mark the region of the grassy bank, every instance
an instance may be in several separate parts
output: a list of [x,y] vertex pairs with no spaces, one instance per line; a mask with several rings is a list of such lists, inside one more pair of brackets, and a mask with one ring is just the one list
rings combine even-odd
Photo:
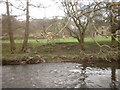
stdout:
[[[53,62],[70,61],[82,60],[86,59],[88,60],[90,59],[94,59],[98,58],[100,59],[102,58],[107,60],[108,57],[108,60],[112,54],[112,59],[115,59],[117,55],[117,53],[109,52],[108,54],[108,48],[103,48],[106,53],[107,54],[99,53],[100,49],[96,43],[90,38],[85,38],[85,48],[86,48],[85,52],[81,52],[79,48],[79,45],[76,39],[72,38],[67,38],[69,39],[56,39],[48,41],[45,39],[37,40],[39,41],[33,40],[29,40],[29,49],[28,53],[23,53],[25,54],[19,53],[19,52],[22,46],[22,40],[16,40],[16,48],[17,46],[16,54],[10,54],[10,44],[8,40],[3,40],[2,43],[2,57],[3,63],[5,60],[5,63],[14,61],[19,62],[31,59],[33,63],[36,62],[44,61],[49,62]],[[100,37],[95,38],[95,40],[101,44],[105,44],[110,46],[110,38]],[[115,55],[113,57],[112,53],[113,54]],[[29,60],[28,63],[30,63]]]

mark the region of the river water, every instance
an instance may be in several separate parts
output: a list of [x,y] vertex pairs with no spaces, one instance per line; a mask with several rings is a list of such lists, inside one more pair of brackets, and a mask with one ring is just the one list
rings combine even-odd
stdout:
[[2,87],[5,88],[120,88],[120,69],[118,65],[117,64],[110,66],[112,65],[107,65],[101,64],[100,66],[98,65],[88,65],[77,63],[42,63],[40,64],[22,65],[18,65],[10,66],[12,65],[4,66],[2,68]]

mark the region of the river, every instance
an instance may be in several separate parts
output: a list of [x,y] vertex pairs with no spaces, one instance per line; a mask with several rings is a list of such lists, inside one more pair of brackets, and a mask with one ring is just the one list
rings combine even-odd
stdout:
[[88,65],[77,63],[40,63],[40,64],[22,65],[11,65],[3,66],[2,69],[2,88],[120,88],[120,68],[117,64],[110,66],[112,65],[101,64],[100,66],[98,65]]

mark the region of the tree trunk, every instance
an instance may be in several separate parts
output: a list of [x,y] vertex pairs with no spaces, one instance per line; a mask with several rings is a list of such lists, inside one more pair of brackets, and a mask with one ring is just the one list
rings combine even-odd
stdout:
[[116,43],[116,38],[115,40],[116,36],[116,34],[115,36],[116,32],[112,32],[111,41],[112,46],[114,47]]
[[81,38],[83,45],[84,43],[84,33],[83,32]]
[[81,43],[81,49],[84,51],[85,50],[84,45],[84,34],[82,34],[81,38],[80,42],[81,40],[80,45]]
[[7,15],[8,27],[8,31],[10,42],[11,53],[14,54],[15,53],[15,49],[16,49],[14,40],[13,33],[11,25],[11,20],[9,10],[9,5],[8,0],[6,2],[7,11]]
[[80,46],[80,48],[83,52],[85,50],[84,45],[84,34],[83,34],[79,37],[81,38],[77,38],[78,41]]
[[111,35],[112,33],[111,38],[111,43],[112,47],[115,47],[116,42],[115,38],[116,40],[116,34],[115,36],[116,31],[115,27],[116,29],[116,27],[112,19],[113,19],[113,16],[111,12],[110,14],[110,18],[111,30]]
[[26,26],[24,39],[22,49],[21,51],[24,52],[26,52],[28,47],[28,43],[29,31],[29,4],[28,0],[27,1],[27,5],[26,9],[27,7],[26,14]]

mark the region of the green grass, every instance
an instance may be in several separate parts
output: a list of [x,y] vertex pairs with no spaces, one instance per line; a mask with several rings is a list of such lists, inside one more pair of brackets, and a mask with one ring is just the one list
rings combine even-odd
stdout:
[[[48,42],[47,43],[47,39],[40,39],[38,43],[37,41],[33,39],[29,40],[29,46],[33,48],[33,51],[35,49],[39,49],[40,47],[40,50],[42,45],[46,45],[49,44],[54,45],[56,43],[61,43],[62,42],[67,43],[71,43],[72,45],[72,42],[74,46],[74,42],[75,43],[79,42],[74,38],[69,38],[65,39],[55,39]],[[2,52],[3,56],[5,54],[10,54],[10,51],[9,40],[3,40],[2,43],[3,47]],[[95,39],[97,42],[106,44],[110,43],[110,36],[109,38],[103,37],[96,37]],[[23,40],[15,40],[17,50],[19,51],[21,49]],[[90,45],[94,43],[95,44],[94,40],[91,38],[87,37],[86,39],[85,37],[85,45],[87,44],[91,44]],[[41,49],[43,49],[46,50],[44,49],[48,49],[51,47],[45,47]],[[69,45],[65,46],[65,47],[69,47],[67,46]]]
[[[61,51],[62,52],[60,53],[64,55],[65,53],[63,52],[67,52],[70,55],[74,55],[78,53],[79,53],[79,46],[77,42],[79,42],[76,39],[72,38],[68,38],[66,39],[58,39],[50,40],[48,43],[47,39],[39,39],[39,42],[37,42],[37,41],[33,39],[29,40],[29,47],[31,50],[31,52],[30,53],[20,54],[19,52],[22,46],[22,44],[23,40],[15,40],[17,51],[16,49],[17,54],[10,54],[10,45],[9,40],[3,40],[2,43],[3,48],[2,49],[2,59],[5,60],[21,60],[23,57],[28,56],[33,56],[37,54],[35,54],[36,50],[38,53],[36,53],[46,59],[48,59],[55,55],[56,55],[56,53],[61,52],[59,51],[60,50],[62,49],[64,51]],[[95,51],[99,50],[99,47],[97,46],[92,38],[87,37],[86,39],[85,37],[85,45],[87,49],[87,51],[90,51],[95,53],[94,50],[97,50]],[[105,44],[108,44],[109,46],[110,42],[110,36],[109,38],[103,37],[98,37],[94,38],[97,42]],[[66,44],[55,44],[57,43],[61,43],[63,42]],[[52,53],[49,51],[53,50]],[[59,49],[59,47],[61,48]]]
[[[110,42],[110,37],[106,38],[107,37],[95,37],[97,38],[93,38],[98,42]],[[86,39],[85,37],[85,42],[93,42],[95,41],[91,38],[87,37]]]
[[[53,43],[56,42],[54,43],[59,42],[79,42],[74,38],[69,38],[65,39],[54,39],[49,41],[49,42]],[[106,38],[107,37],[95,37],[94,39],[98,42],[106,42],[110,41],[110,37]],[[85,37],[85,42],[94,42],[94,40],[92,38],[88,37],[86,39]],[[43,44],[48,42],[47,39],[40,39],[38,40],[40,43],[44,43]],[[39,43],[34,39],[30,39],[29,42],[30,43]],[[15,43],[22,43],[24,41],[22,40],[15,40]],[[9,40],[3,40],[2,43],[10,43]]]

